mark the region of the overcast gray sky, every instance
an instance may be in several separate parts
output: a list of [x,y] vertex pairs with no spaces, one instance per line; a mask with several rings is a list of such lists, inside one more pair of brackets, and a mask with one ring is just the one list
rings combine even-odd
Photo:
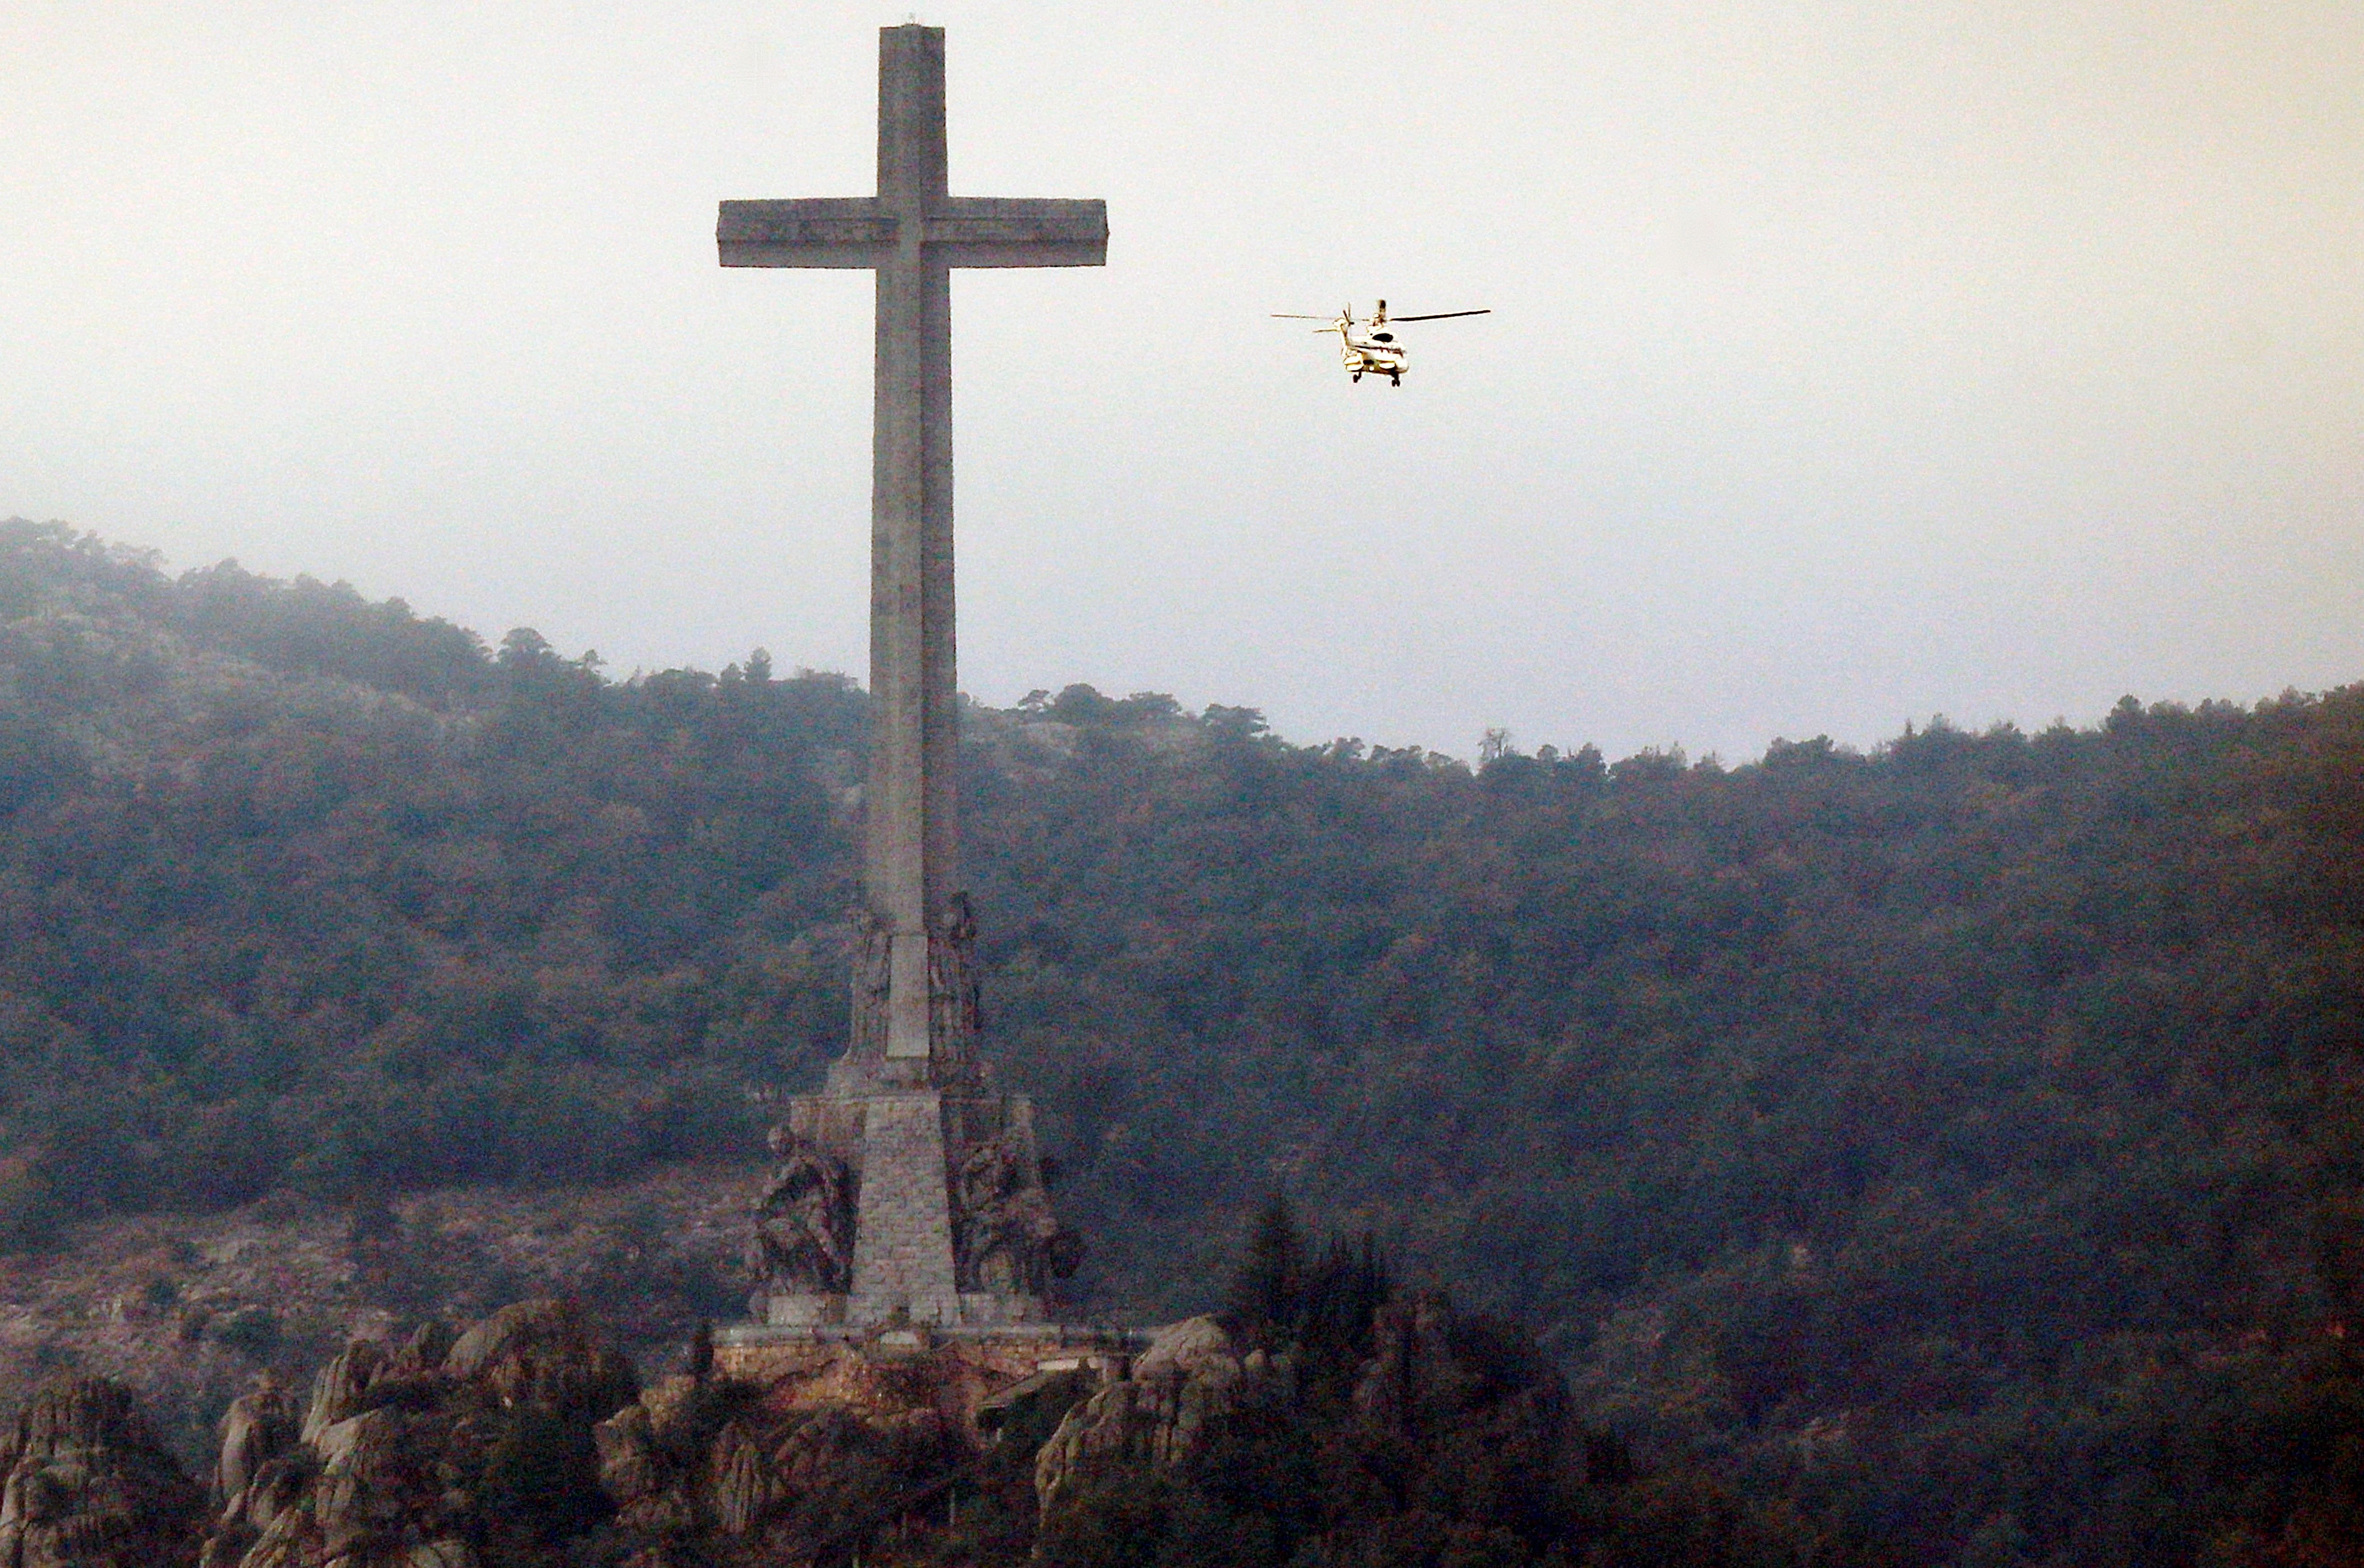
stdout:
[[[2242,698],[2364,678],[2364,9],[2349,0],[1360,4],[950,1],[917,14],[948,28],[953,185],[965,194],[1106,197],[1113,230],[1107,269],[959,274],[955,300],[963,686],[993,704],[1071,681],[1260,707],[1293,740],[1350,736],[1467,752],[1489,724],[1521,742],[1756,754],[1774,735],[1876,741],[1912,717],[2091,721],[2119,695]],[[782,665],[862,670],[868,484],[869,275],[720,270],[711,242],[718,198],[867,194],[873,182],[875,28],[909,14],[848,4],[14,0],[0,10],[0,514],[64,519],[196,563],[340,578],[487,632],[524,623],[617,666],[718,665],[760,644]],[[1406,385],[1348,384],[1330,340],[1268,317],[1385,296],[1400,311],[1493,307],[1494,316],[1412,328]]]

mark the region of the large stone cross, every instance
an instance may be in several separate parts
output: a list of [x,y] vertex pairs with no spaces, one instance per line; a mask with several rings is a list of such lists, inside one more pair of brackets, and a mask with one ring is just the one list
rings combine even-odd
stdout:
[[717,239],[723,266],[873,268],[876,274],[871,662],[873,736],[864,795],[864,952],[857,980],[853,1064],[888,1082],[921,1084],[966,1071],[966,916],[958,887],[954,773],[956,738],[949,272],[952,267],[1093,266],[1105,263],[1107,226],[1104,202],[951,196],[947,192],[943,30],[917,25],[881,28],[877,177],[875,196],[721,203]]

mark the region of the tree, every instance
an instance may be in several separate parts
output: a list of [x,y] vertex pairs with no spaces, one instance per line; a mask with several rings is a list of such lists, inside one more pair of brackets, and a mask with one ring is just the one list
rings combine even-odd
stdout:
[[1256,1218],[1225,1293],[1224,1316],[1236,1332],[1255,1342],[1286,1341],[1299,1328],[1305,1272],[1302,1240],[1286,1195],[1277,1190],[1270,1194]]

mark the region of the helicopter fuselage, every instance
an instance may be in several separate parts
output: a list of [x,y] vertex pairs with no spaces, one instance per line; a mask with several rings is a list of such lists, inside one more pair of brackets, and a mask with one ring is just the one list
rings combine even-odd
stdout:
[[[1391,319],[1425,321],[1492,313],[1487,308],[1390,317],[1384,299],[1379,301],[1372,316],[1355,317],[1351,303],[1326,326],[1314,328],[1316,333],[1337,333],[1341,339],[1343,362],[1352,380],[1359,383],[1366,374],[1383,374],[1397,387],[1408,367],[1408,355],[1390,330]],[[1288,313],[1275,313],[1277,319],[1317,320],[1322,317]]]
[[1366,373],[1384,374],[1398,384],[1408,365],[1408,356],[1403,349],[1392,341],[1392,334],[1384,332],[1369,333],[1342,331],[1342,361],[1353,378],[1358,380]]

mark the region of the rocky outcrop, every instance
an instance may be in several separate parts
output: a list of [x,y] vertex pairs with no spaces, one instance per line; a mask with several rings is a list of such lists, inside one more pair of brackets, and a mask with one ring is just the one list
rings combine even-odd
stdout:
[[598,1419],[636,1397],[639,1385],[629,1360],[590,1324],[573,1303],[542,1300],[520,1303],[498,1311],[462,1335],[452,1345],[441,1367],[446,1379],[488,1392],[504,1407],[529,1406],[563,1416]]
[[[1355,1442],[1409,1465],[1411,1454],[1455,1455],[1463,1449],[1485,1451],[1485,1462],[1444,1464],[1453,1473],[1515,1473],[1503,1488],[1545,1485],[1569,1459],[1559,1438],[1568,1426],[1565,1388],[1524,1339],[1484,1319],[1466,1318],[1440,1293],[1416,1290],[1393,1296],[1377,1308],[1359,1364],[1350,1363],[1350,1435]],[[1299,1367],[1294,1351],[1276,1357],[1243,1347],[1215,1318],[1196,1318],[1160,1330],[1125,1378],[1105,1385],[1071,1410],[1036,1457],[1037,1500],[1045,1515],[1092,1474],[1124,1468],[1168,1469],[1187,1466],[1221,1425],[1258,1407],[1298,1400]]]
[[726,1535],[742,1537],[750,1534],[777,1499],[779,1489],[774,1470],[749,1428],[740,1420],[728,1421],[715,1436],[707,1457],[711,1484],[711,1510],[715,1528]]
[[710,1510],[702,1496],[711,1467],[706,1460],[720,1422],[712,1391],[703,1380],[676,1376],[644,1392],[640,1399],[600,1422],[594,1432],[601,1487],[617,1508],[617,1522],[621,1527],[658,1537],[680,1537],[697,1531]]
[[[207,1516],[204,1490],[176,1467],[121,1387],[85,1378],[45,1389],[0,1440],[0,1568],[558,1568],[593,1562],[635,1568],[795,1561],[932,1527],[950,1485],[976,1485],[982,1452],[944,1382],[948,1367],[926,1357],[883,1360],[824,1402],[784,1398],[776,1386],[715,1376],[710,1353],[690,1360],[697,1371],[640,1392],[628,1362],[569,1305],[541,1300],[503,1309],[459,1336],[429,1329],[405,1341],[357,1339],[322,1366],[304,1399],[267,1378],[225,1412]],[[1022,1500],[1028,1482],[1024,1458],[1014,1456],[1000,1485]],[[1180,1347],[1194,1370],[1204,1357]]]
[[660,1562],[728,1558],[766,1562],[801,1561],[847,1531],[894,1515],[899,1500],[976,1459],[967,1429],[928,1401],[837,1402],[809,1405],[776,1404],[758,1386],[719,1379],[680,1376],[658,1384],[597,1428],[600,1482],[616,1507],[616,1536]]
[[232,1402],[223,1418],[220,1451],[214,1475],[214,1495],[234,1507],[272,1462],[292,1449],[301,1435],[290,1399],[275,1381],[267,1376],[258,1388]]
[[1100,1464],[1130,1463],[1166,1466],[1183,1462],[1199,1450],[1212,1427],[1254,1401],[1286,1396],[1291,1379],[1286,1357],[1277,1362],[1261,1350],[1244,1351],[1215,1318],[1199,1316],[1160,1329],[1125,1378],[1107,1384],[1069,1412],[1036,1457],[1035,1484],[1038,1500],[1045,1511],[1080,1478]]
[[74,1378],[44,1387],[24,1408],[0,1453],[6,1478],[0,1489],[0,1568],[171,1568],[192,1562],[203,1496],[162,1445],[126,1389],[102,1379]]
[[502,1309],[452,1341],[432,1326],[398,1347],[358,1340],[322,1368],[299,1430],[284,1396],[266,1388],[237,1403],[225,1424],[217,1477],[223,1507],[204,1551],[204,1568],[480,1568],[491,1562],[507,1568],[550,1560],[558,1539],[590,1527],[606,1510],[589,1435],[595,1425],[637,1394],[630,1364],[566,1303],[535,1300]]

